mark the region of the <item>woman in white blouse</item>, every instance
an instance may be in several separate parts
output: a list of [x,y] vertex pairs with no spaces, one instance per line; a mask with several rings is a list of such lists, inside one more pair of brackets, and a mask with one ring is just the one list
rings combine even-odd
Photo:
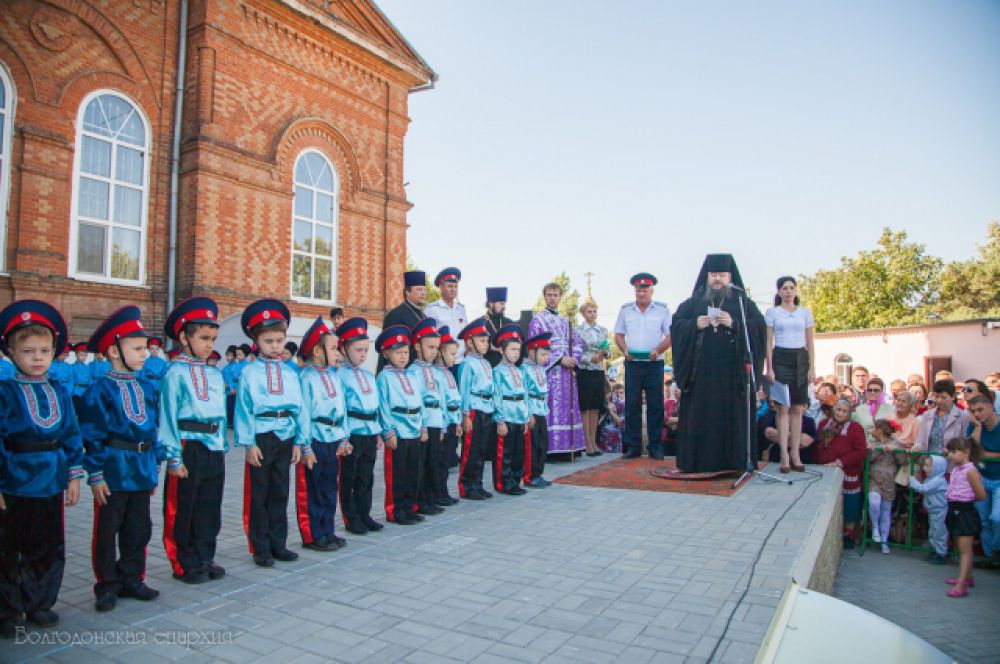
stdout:
[[771,383],[779,382],[787,386],[789,394],[789,405],[776,403],[781,472],[786,473],[793,469],[800,472],[805,470],[800,458],[800,436],[803,414],[809,403],[808,385],[813,381],[813,316],[808,308],[799,306],[796,280],[789,275],[778,279],[774,306],[765,313],[768,334],[767,349],[767,376]]
[[577,371],[577,378],[580,412],[585,433],[586,455],[591,456],[598,456],[603,453],[596,447],[596,437],[600,410],[605,401],[606,380],[605,371],[605,359],[610,355],[608,329],[596,324],[597,314],[597,304],[592,300],[586,300],[580,310],[585,322],[579,329],[578,333],[583,342],[583,351]]

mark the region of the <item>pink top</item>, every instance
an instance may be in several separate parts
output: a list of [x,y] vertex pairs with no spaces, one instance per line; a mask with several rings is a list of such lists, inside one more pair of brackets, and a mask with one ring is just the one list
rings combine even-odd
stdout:
[[975,468],[974,464],[969,462],[955,467],[951,472],[950,482],[946,494],[947,500],[951,502],[975,502],[975,493],[968,479],[968,473]]

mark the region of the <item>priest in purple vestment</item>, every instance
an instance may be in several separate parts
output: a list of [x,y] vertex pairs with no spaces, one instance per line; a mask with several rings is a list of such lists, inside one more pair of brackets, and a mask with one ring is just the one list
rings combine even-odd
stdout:
[[543,293],[546,309],[536,314],[530,322],[528,336],[532,337],[543,332],[551,332],[551,354],[547,366],[549,414],[548,420],[549,438],[549,453],[579,452],[585,449],[585,438],[579,406],[576,379],[574,371],[581,358],[583,350],[582,339],[566,318],[557,312],[563,295],[562,288],[556,282],[544,286]]

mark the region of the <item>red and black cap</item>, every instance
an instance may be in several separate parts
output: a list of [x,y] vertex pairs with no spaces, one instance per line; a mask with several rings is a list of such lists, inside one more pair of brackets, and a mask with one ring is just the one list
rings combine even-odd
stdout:
[[221,356],[219,352],[215,350],[213,350],[209,355],[208,360],[214,360],[218,361],[221,360]]
[[166,354],[168,359],[172,360],[176,358],[180,353],[180,347],[176,347],[166,352]]
[[75,352],[89,352],[89,346],[88,342],[84,341],[80,341],[72,344],[72,350]]
[[652,274],[644,272],[640,272],[632,276],[629,283],[635,287],[645,288],[656,285],[658,282],[657,278]]
[[436,327],[436,319],[432,318],[425,318],[414,326],[410,331],[411,340],[415,347],[422,338],[437,338],[441,336]]
[[241,326],[245,334],[249,337],[252,329],[260,325],[268,326],[280,323],[288,323],[290,319],[290,312],[286,305],[275,299],[266,298],[258,300],[249,305],[244,311],[241,318]]
[[529,338],[525,343],[526,350],[530,350],[542,348],[551,348],[550,340],[552,336],[552,332],[543,332]]
[[368,325],[366,319],[359,317],[354,317],[344,321],[341,325],[336,328],[335,333],[338,338],[338,346],[342,348],[347,343],[360,340],[365,340],[369,339],[367,332]]
[[381,352],[391,350],[403,346],[410,346],[409,329],[404,325],[394,325],[386,328],[382,332],[377,338],[375,343],[378,351]]
[[519,325],[511,323],[501,326],[493,336],[491,340],[492,346],[501,347],[507,342],[512,341],[522,342],[522,333]]
[[485,319],[481,317],[470,322],[459,334],[459,339],[465,340],[472,337],[479,336],[484,336],[488,337],[489,333]]
[[148,346],[153,347],[153,346],[158,347],[162,347],[162,339],[151,335],[148,339]]
[[456,283],[460,281],[462,275],[460,270],[455,267],[447,267],[440,271],[435,278],[433,282],[435,286],[440,286],[442,282],[454,282]]
[[308,358],[317,345],[322,342],[323,337],[334,333],[321,316],[317,318],[307,330],[303,336],[298,349],[298,354],[304,358]]
[[194,296],[178,304],[167,318],[164,328],[167,337],[175,341],[179,341],[179,333],[187,323],[191,323],[218,326],[218,307],[214,300],[203,296]]
[[106,354],[108,348],[116,343],[119,339],[127,337],[148,337],[141,320],[141,312],[138,306],[129,305],[115,311],[94,331],[86,345],[86,350],[95,353]]
[[63,348],[67,343],[68,332],[66,324],[58,310],[51,305],[42,301],[29,299],[16,301],[4,308],[0,313],[0,348],[5,354],[9,354],[6,339],[9,334],[18,328],[32,324],[42,325],[52,332],[54,339],[54,349]]
[[458,344],[458,341],[451,335],[449,326],[445,325],[438,328],[438,333],[440,334],[441,342],[442,346],[449,343],[454,344]]

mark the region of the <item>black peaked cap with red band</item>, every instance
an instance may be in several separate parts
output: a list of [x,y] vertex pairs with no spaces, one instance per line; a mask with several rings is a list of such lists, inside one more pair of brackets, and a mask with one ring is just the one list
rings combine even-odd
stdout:
[[369,339],[367,332],[368,326],[366,319],[359,317],[353,317],[346,320],[336,328],[335,333],[338,338],[338,346],[342,348],[345,344],[353,341]]
[[436,319],[432,318],[425,318],[415,325],[410,331],[411,341],[414,346],[418,344],[420,340],[427,337],[436,338],[441,336],[436,327],[437,323]]
[[485,319],[481,317],[470,322],[459,334],[459,339],[465,340],[471,337],[480,336],[489,336],[489,333]]
[[378,351],[382,352],[394,349],[403,346],[410,346],[409,329],[404,325],[393,325],[386,328],[377,338],[375,343]]
[[655,286],[658,282],[657,278],[652,274],[645,272],[641,272],[632,276],[629,283],[635,287],[644,287]]
[[512,341],[522,342],[522,333],[519,325],[512,323],[501,326],[493,336],[491,343],[497,347],[502,347],[505,342]]
[[176,305],[168,317],[164,326],[164,330],[167,337],[175,341],[179,341],[179,333],[187,323],[191,323],[218,326],[218,307],[213,299],[202,296],[194,296]]
[[130,305],[121,308],[110,315],[94,332],[87,343],[87,350],[93,353],[106,354],[108,348],[116,343],[118,339],[129,337],[148,337],[141,320],[141,312],[138,306]]
[[445,325],[439,327],[438,331],[440,335],[442,345],[451,343],[455,344],[459,343],[451,334],[449,326]]
[[244,332],[248,337],[252,336],[250,331],[259,325],[268,326],[283,322],[287,324],[291,318],[289,310],[285,304],[275,299],[266,298],[255,301],[244,310],[241,319],[241,326]]
[[543,332],[529,338],[525,343],[526,350],[531,350],[539,348],[551,348],[550,340],[552,336],[552,332]]
[[334,333],[321,316],[317,318],[311,326],[310,326],[303,336],[298,349],[298,354],[303,358],[308,358],[316,346],[322,342],[324,336]]
[[74,343],[71,349],[75,352],[89,352],[89,346],[88,342],[84,341]]
[[446,281],[458,283],[461,279],[462,273],[457,267],[447,267],[440,271],[434,279],[434,285],[439,287],[441,283]]
[[39,300],[27,299],[11,303],[0,312],[0,350],[9,355],[6,339],[10,333],[21,327],[32,324],[42,325],[50,330],[54,337],[54,348],[58,349],[63,348],[67,345],[68,330],[65,322],[58,310],[50,304]]

